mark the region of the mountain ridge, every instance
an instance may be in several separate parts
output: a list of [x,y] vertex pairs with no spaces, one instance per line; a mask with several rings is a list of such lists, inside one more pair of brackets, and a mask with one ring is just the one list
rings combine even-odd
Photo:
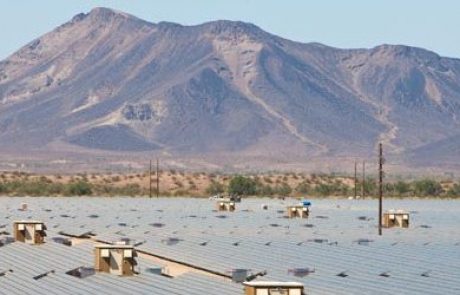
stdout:
[[[316,157],[334,162],[341,157],[373,158],[378,142],[383,142],[389,157],[397,159],[404,165],[429,167],[448,166],[460,157],[460,153],[453,143],[458,136],[460,105],[460,59],[442,57],[429,50],[409,46],[384,44],[368,49],[340,49],[317,43],[294,42],[269,33],[250,23],[222,20],[189,26],[166,22],[152,23],[128,14],[105,8],[96,8],[87,13],[77,14],[68,22],[29,43],[0,63],[0,150],[49,150],[51,154],[64,146],[83,157],[103,151],[130,153],[153,153],[181,157],[218,158],[220,154],[242,159],[263,157],[266,168],[277,162],[277,153],[282,154],[282,162],[288,165],[306,157]],[[435,142],[446,143],[439,151]]]

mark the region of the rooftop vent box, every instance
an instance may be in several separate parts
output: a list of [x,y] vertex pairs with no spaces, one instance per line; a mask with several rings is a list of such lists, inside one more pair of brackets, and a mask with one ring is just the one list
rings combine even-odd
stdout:
[[249,273],[249,270],[247,269],[234,269],[231,271],[232,281],[237,283],[241,283],[245,281]]
[[19,209],[21,211],[27,211],[28,209],[28,204],[26,203],[21,203],[21,205]]
[[96,272],[104,272],[113,274],[121,276],[131,276],[136,273],[135,268],[137,264],[136,258],[137,254],[135,250],[132,245],[96,245],[94,250],[95,256],[95,268],[94,266]]
[[166,267],[156,267],[152,268],[146,268],[145,270],[150,273],[152,274],[159,275],[170,278],[172,278],[172,276],[171,276],[168,268]]
[[86,267],[82,266],[77,268],[66,272],[66,274],[74,276],[82,279],[95,274],[95,272],[94,268]]
[[29,244],[40,244],[44,243],[44,238],[46,235],[46,227],[44,223],[40,221],[26,220],[21,221],[16,221],[13,223],[14,237],[15,241],[22,242]]
[[245,287],[245,295],[304,295],[304,288],[303,284],[296,282],[281,282],[259,281],[254,282],[244,282],[243,284]]
[[408,228],[409,226],[409,213],[405,211],[401,210],[389,210],[383,214],[382,225],[387,228],[395,227],[402,228]]
[[216,202],[216,207],[218,211],[227,211],[231,212],[235,211],[236,206],[234,201],[226,200],[220,200]]
[[287,209],[287,216],[290,218],[308,218],[309,214],[309,207],[301,205],[294,205],[292,206],[288,206]]

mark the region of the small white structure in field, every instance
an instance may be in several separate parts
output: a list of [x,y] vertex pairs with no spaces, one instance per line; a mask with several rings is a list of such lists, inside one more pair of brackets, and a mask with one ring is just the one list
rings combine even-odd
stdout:
[[302,283],[294,282],[284,282],[262,281],[257,281],[253,282],[244,282],[243,284],[245,287],[245,295],[304,295],[304,286]]
[[217,201],[216,206],[218,211],[227,211],[231,212],[235,211],[236,208],[235,203],[234,201],[226,200],[219,200],[221,201]]
[[15,241],[22,242],[29,244],[44,244],[44,238],[46,234],[45,230],[47,229],[44,223],[40,221],[28,220],[23,220],[21,221],[15,221],[13,224],[14,233],[14,237]]
[[287,216],[290,218],[308,218],[309,214],[309,208],[305,206],[301,205],[296,205],[292,206],[288,206],[287,209]]
[[135,258],[138,255],[132,245],[96,245],[94,250],[95,258],[95,267],[94,267],[97,272],[104,272],[113,274],[121,276],[131,276],[135,274],[134,267],[138,264]]
[[382,226],[388,228],[395,227],[404,228],[408,228],[409,226],[409,213],[403,210],[389,210],[383,214]]

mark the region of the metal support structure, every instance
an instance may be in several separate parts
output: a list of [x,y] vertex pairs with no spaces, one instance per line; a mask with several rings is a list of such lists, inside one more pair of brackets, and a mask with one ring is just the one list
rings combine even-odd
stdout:
[[357,196],[357,163],[355,159],[354,168],[354,197],[356,200]]
[[157,157],[156,162],[156,196],[158,199],[159,195],[159,160]]
[[151,199],[152,195],[152,162],[150,159],[149,164],[149,196]]
[[382,210],[383,190],[383,163],[384,165],[383,150],[382,143],[379,143],[379,216],[378,220],[379,220],[378,230],[378,234],[382,236],[382,214],[383,214]]
[[365,196],[365,161],[363,161],[362,164],[362,183],[361,187],[362,191],[362,198],[366,197]]

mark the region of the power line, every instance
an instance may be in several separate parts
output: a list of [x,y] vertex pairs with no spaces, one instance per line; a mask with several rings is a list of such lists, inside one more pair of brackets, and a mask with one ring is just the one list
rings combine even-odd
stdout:
[[152,160],[150,160],[149,163],[149,197],[152,198]]
[[354,168],[354,197],[356,200],[357,196],[357,162],[355,159]]
[[381,237],[382,233],[382,213],[383,185],[383,165],[384,161],[383,156],[383,147],[381,142],[379,145],[379,216],[378,221],[379,219],[378,229],[378,233]]
[[157,157],[156,162],[156,196],[158,199],[159,195],[159,160]]
[[363,161],[362,164],[362,186],[361,184],[362,192],[362,198],[366,197],[365,196],[365,161]]

